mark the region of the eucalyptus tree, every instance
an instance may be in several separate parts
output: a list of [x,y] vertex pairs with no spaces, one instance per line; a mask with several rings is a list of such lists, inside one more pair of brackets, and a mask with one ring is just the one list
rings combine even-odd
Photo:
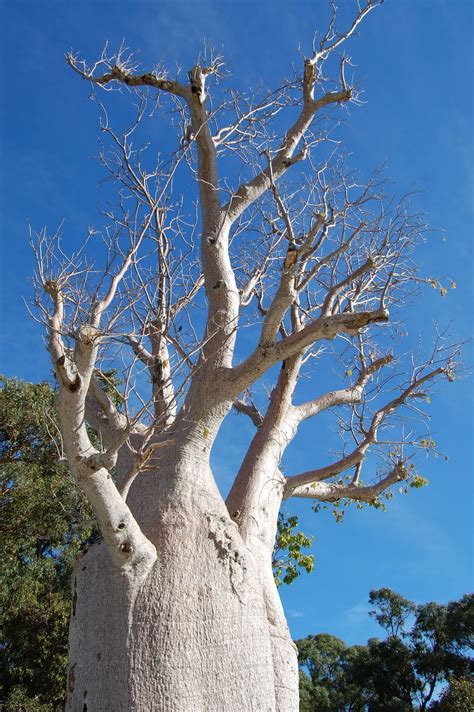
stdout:
[[[117,187],[115,206],[109,200],[102,233],[91,229],[82,247],[67,256],[58,236],[41,232],[33,239],[37,260],[37,300],[58,384],[57,406],[62,445],[72,472],[91,502],[103,538],[78,560],[74,575],[68,684],[70,710],[296,710],[298,706],[298,663],[272,573],[272,555],[281,501],[295,496],[319,502],[381,505],[380,497],[394,487],[424,484],[411,462],[418,450],[435,446],[393,415],[408,407],[419,414],[429,386],[444,376],[452,380],[454,349],[448,350],[439,334],[428,357],[397,366],[388,335],[390,307],[405,306],[422,281],[412,255],[426,228],[405,200],[386,199],[379,172],[364,182],[351,173],[333,140],[334,124],[344,106],[360,99],[348,78],[349,58],[337,53],[379,2],[371,0],[357,9],[351,25],[337,29],[335,4],[329,26],[302,61],[302,72],[267,92],[224,91],[224,65],[221,57],[207,50],[185,77],[170,78],[161,65],[143,74],[125,48],[111,56],[107,48],[93,65],[71,53],[67,62],[103,101],[103,164]],[[322,444],[312,470],[283,475],[281,459],[303,423],[332,408],[346,438],[342,453],[331,463]],[[256,431],[225,500],[210,466],[211,448],[230,409],[251,419]],[[132,97],[137,112],[128,128],[120,133],[112,127],[107,102],[115,88]],[[329,385],[328,370],[321,364],[328,356],[348,380],[340,387],[324,391],[320,384],[296,391],[301,376],[320,372]],[[95,371],[121,367],[124,388],[120,410],[96,380]],[[164,151],[153,164],[139,138],[155,129],[159,115]],[[97,432],[99,444],[90,442],[87,425]]]
[[32,384],[0,376],[0,534],[2,553],[0,561],[0,708],[7,710],[32,709],[46,712],[63,707],[67,659],[67,632],[70,604],[70,576],[71,564],[85,542],[92,539],[94,524],[90,508],[75,485],[64,462],[59,461],[54,437],[57,427],[54,416],[54,391],[48,383]]
[[301,669],[301,709],[307,712],[327,710],[343,710],[376,712],[380,710],[408,711],[434,709],[470,709],[469,703],[474,691],[472,676],[473,667],[474,597],[469,594],[447,604],[429,603],[415,604],[388,588],[370,591],[369,601],[376,609],[370,613],[385,630],[386,639],[370,638],[366,645],[348,646],[337,637],[322,632],[297,641]]

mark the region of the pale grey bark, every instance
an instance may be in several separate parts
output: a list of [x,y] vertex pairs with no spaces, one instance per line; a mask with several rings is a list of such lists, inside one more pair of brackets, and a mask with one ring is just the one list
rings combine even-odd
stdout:
[[[391,414],[419,398],[429,382],[445,374],[452,379],[452,354],[438,341],[430,358],[397,384],[398,393],[370,410],[374,395],[381,396],[385,371],[393,367],[393,354],[369,346],[369,334],[382,330],[389,319],[389,308],[420,282],[410,256],[423,225],[403,204],[386,212],[376,176],[363,189],[344,174],[342,165],[325,158],[294,208],[280,187],[286,172],[308,160],[322,138],[311,132],[315,116],[356,98],[345,78],[346,58],[340,61],[338,90],[325,91],[323,64],[379,2],[368,1],[345,32],[335,31],[335,14],[325,35],[304,62],[303,76],[243,110],[234,95],[235,122],[213,131],[218,118],[208,110],[209,81],[220,74],[220,56],[193,67],[185,84],[156,71],[140,75],[121,51],[114,58],[103,57],[92,67],[69,54],[69,65],[87,81],[106,90],[117,85],[169,95],[183,120],[180,148],[164,167],[146,173],[129,138],[145,115],[146,95],[141,94],[136,125],[119,136],[112,131],[106,115],[101,128],[113,144],[113,157],[101,156],[105,167],[121,187],[117,212],[106,213],[112,222],[104,274],[98,281],[79,253],[69,258],[42,233],[37,244],[38,286],[49,294],[51,307],[41,306],[59,389],[58,408],[64,451],[76,480],[92,503],[102,537],[75,564],[67,709],[103,712],[121,710],[177,712],[239,711],[297,712],[299,666],[272,573],[272,555],[281,500],[293,496],[328,502],[344,499],[373,503],[390,486],[412,476],[404,446],[420,447],[409,435],[386,458],[384,472],[369,484],[362,483],[361,470],[369,448],[381,445],[379,436]],[[316,468],[287,477],[281,461],[302,422],[326,410],[350,407],[349,428],[355,444],[329,465],[324,451]],[[232,407],[249,418],[257,429],[225,503],[210,468],[210,453],[222,423]],[[325,391],[304,403],[297,403],[296,388],[304,367],[329,342],[339,343],[345,338],[357,363],[348,387]],[[187,162],[197,182],[199,214],[181,219],[173,193],[174,173]],[[122,409],[103,389],[93,372],[117,361],[117,343],[124,351]],[[220,173],[219,153],[228,149],[251,164],[253,177],[231,190]],[[234,354],[243,312],[256,303],[260,320],[253,351],[238,363]],[[274,116],[297,104],[297,117],[272,148],[260,149]],[[279,364],[279,372],[266,409],[259,411],[247,390]],[[193,320],[192,305],[201,305],[203,286],[208,310],[202,335]],[[233,243],[244,235],[244,258],[232,254]],[[87,426],[93,427],[100,444],[92,446]],[[148,400],[142,395],[145,376],[150,384]],[[259,250],[251,243],[256,231],[260,237]],[[193,239],[199,228],[199,253]]]
[[[254,584],[261,577],[254,556],[244,544],[236,526],[228,516],[204,458],[200,458],[200,448],[195,448],[193,466],[189,471],[189,451],[181,463],[176,462],[174,452],[162,452],[159,474],[150,473],[140,487],[132,487],[128,500],[132,511],[141,511],[141,526],[156,546],[158,559],[144,577],[134,577],[133,572],[116,569],[103,545],[94,545],[76,564],[74,610],[71,623],[69,710],[81,709],[85,700],[88,710],[180,710],[190,712],[198,709],[218,711],[224,709],[275,710],[275,698],[270,637],[265,614],[265,603],[261,587]],[[195,489],[189,489],[189,476],[195,481]]]

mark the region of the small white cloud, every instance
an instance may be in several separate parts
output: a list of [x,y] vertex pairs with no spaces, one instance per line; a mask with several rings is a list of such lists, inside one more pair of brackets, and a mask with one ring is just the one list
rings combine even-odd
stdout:
[[306,615],[301,610],[291,609],[289,609],[288,614],[290,617],[295,618],[302,618]]
[[362,623],[366,623],[368,615],[370,608],[367,601],[359,601],[351,606],[345,613],[345,618],[348,624],[353,626],[358,625]]
[[368,639],[373,636],[380,636],[381,630],[375,622],[369,615],[371,608],[367,600],[362,599],[353,603],[350,607],[345,610],[340,619],[338,624],[335,628],[334,633],[342,638],[348,645],[359,644],[365,644]]

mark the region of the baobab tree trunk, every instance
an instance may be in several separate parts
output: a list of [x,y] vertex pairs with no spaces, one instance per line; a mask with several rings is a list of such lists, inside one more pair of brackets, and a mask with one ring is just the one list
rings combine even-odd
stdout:
[[[279,629],[283,639],[289,636],[276,589],[272,596],[271,558],[265,571],[259,564],[258,557],[247,547],[216,488],[205,457],[188,449],[186,457],[173,460],[171,452],[161,457],[159,469],[140,476],[140,488],[131,488],[129,498],[131,510],[147,537],[156,547],[157,559],[148,571],[120,570],[112,560],[105,545],[97,542],[82,556],[75,566],[73,607],[70,629],[70,662],[68,680],[68,709],[88,711],[126,710],[176,712],[238,710],[291,712],[298,709],[297,669],[283,660],[282,652],[274,662],[275,645],[271,642]],[[293,678],[291,698],[281,705],[276,702],[276,678],[282,678],[278,669],[282,664],[290,667]]]

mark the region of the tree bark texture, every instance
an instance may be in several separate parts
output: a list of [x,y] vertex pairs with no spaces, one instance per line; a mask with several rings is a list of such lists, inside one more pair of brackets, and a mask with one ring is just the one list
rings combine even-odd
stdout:
[[[130,488],[129,503],[143,531],[156,548],[157,558],[148,571],[120,570],[113,562],[104,543],[96,543],[77,561],[74,573],[73,608],[70,629],[70,661],[68,681],[68,709],[93,711],[122,710],[177,712],[234,710],[291,711],[298,709],[296,656],[273,579],[271,567],[271,549],[264,568],[258,557],[245,543],[216,489],[207,464],[195,453],[181,461],[172,461],[171,453],[162,455],[159,470],[149,472],[140,478],[140,487]],[[191,479],[196,483],[192,493],[183,485]]]

